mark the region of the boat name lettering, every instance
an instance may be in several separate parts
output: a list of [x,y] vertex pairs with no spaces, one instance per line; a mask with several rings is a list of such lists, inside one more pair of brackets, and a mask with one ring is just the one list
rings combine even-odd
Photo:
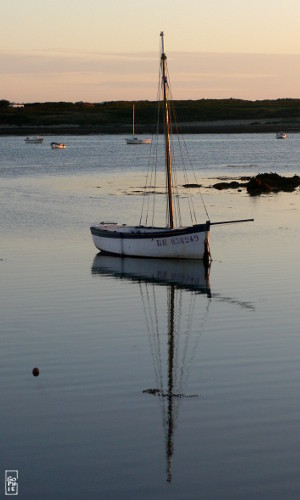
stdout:
[[166,239],[159,239],[161,240],[156,240],[157,244],[157,246],[167,246],[167,242]]
[[180,237],[176,237],[171,239],[171,244],[174,245],[187,243],[199,241],[199,237],[196,235],[192,235],[190,236]]

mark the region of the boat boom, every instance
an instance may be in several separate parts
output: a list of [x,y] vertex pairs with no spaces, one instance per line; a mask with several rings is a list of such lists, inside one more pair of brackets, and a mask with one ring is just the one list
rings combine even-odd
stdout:
[[210,222],[210,225],[218,225],[227,224],[236,223],[249,222],[254,221],[254,218],[249,218],[251,219],[232,220],[226,221],[214,222]]

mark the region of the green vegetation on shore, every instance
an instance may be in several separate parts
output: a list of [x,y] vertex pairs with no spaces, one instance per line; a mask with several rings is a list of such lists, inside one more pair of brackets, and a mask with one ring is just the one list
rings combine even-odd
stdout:
[[[21,107],[12,107],[8,100],[2,99],[0,103],[0,128],[3,134],[3,129],[8,128],[61,127],[91,129],[116,133],[126,132],[130,129],[132,122],[132,101],[115,101],[99,103],[91,103],[79,102],[75,103],[63,102],[28,103]],[[201,123],[204,127],[210,122],[243,121],[250,120],[246,127],[252,126],[253,129],[264,126],[278,128],[278,123],[283,123],[287,125],[286,129],[293,127],[300,130],[300,99],[285,99],[252,101],[237,99],[203,99],[199,100],[180,100],[175,102],[176,115],[178,123],[188,124],[195,131],[196,125]],[[157,103],[150,101],[136,101],[136,122],[137,132],[151,131],[155,128],[157,109]]]

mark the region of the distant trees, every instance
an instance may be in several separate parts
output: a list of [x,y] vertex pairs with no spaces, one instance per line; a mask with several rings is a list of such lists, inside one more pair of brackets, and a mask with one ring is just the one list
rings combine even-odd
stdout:
[[9,107],[10,103],[8,100],[2,99],[0,101],[0,108],[4,108]]
[[[113,127],[121,132],[123,126],[132,127],[132,101],[108,101],[99,103],[77,102],[44,102],[26,103],[21,107],[2,98],[0,102],[0,125],[7,125],[56,126],[65,125],[80,127],[87,127],[104,126]],[[284,99],[253,101],[237,99],[201,99],[197,100],[176,100],[175,105],[177,123],[191,123],[226,120],[253,120],[253,123],[260,119],[294,119],[297,124],[300,117],[300,99]],[[155,127],[157,122],[157,103],[152,101],[135,101],[136,125],[143,126]]]

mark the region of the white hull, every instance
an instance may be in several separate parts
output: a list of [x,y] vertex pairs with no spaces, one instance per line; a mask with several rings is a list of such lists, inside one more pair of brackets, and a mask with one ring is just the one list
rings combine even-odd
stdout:
[[142,139],[140,138],[127,138],[125,139],[127,144],[132,145],[149,144],[151,144],[151,139],[149,138]]
[[276,137],[278,139],[286,139],[286,133],[284,132],[277,132]]
[[104,223],[92,226],[91,231],[94,243],[97,249],[107,254],[136,257],[188,259],[203,259],[205,251],[208,247],[210,223],[200,224],[189,227],[183,227],[174,229],[133,226],[126,226],[114,224],[106,224]]
[[25,140],[26,143],[37,144],[39,144],[43,142],[43,137],[38,136],[34,138],[27,137]]
[[51,148],[54,149],[64,149],[66,148],[66,144],[62,143],[51,143]]

